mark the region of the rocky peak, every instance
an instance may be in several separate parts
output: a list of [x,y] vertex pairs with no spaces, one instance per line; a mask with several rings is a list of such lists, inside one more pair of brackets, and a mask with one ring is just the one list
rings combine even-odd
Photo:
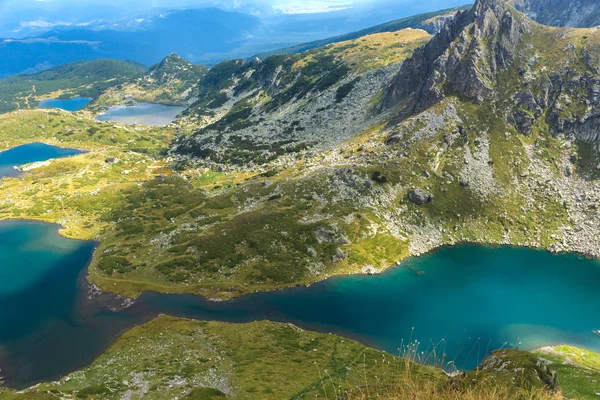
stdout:
[[161,72],[175,68],[180,68],[187,67],[191,65],[191,63],[185,60],[178,55],[173,53],[171,53],[157,64],[153,65],[148,72],[160,74]]
[[513,62],[516,49],[522,35],[528,29],[528,20],[520,15],[502,0],[478,0],[471,10],[460,13],[450,22],[428,44],[416,51],[412,58],[405,61],[386,93],[383,107],[390,108],[400,104],[404,113],[412,113],[421,111],[442,100],[450,91],[479,103],[493,97],[496,73],[507,69]]

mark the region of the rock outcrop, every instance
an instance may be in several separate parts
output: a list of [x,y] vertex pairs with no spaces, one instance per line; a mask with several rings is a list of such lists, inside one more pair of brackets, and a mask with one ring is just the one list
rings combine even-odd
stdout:
[[524,13],[532,19],[542,24],[556,26],[585,27],[592,27],[600,25],[600,3],[596,0],[511,0],[511,4],[518,10]]
[[559,30],[536,24],[503,0],[478,0],[472,10],[458,13],[454,19],[426,45],[416,51],[412,57],[404,62],[399,72],[387,89],[383,108],[398,107],[401,116],[422,112],[450,95],[489,106],[519,132],[528,135],[537,125],[554,136],[571,135],[578,140],[600,146],[600,57],[597,51],[598,38],[594,30],[575,32]]
[[[533,388],[541,386],[554,391],[559,388],[557,377],[557,373],[549,367],[547,363],[533,354],[512,349],[501,349],[494,352],[484,359],[476,371],[481,375],[477,379],[484,379],[492,374],[497,379],[515,379],[514,377],[518,376],[524,387],[528,387]],[[469,373],[469,375],[474,375],[474,373]]]
[[509,68],[514,60],[516,49],[521,37],[528,30],[528,20],[523,18],[502,0],[478,0],[473,9],[458,13],[452,21],[425,46],[417,50],[413,57],[404,62],[399,73],[387,90],[383,106],[389,109],[401,103],[404,113],[411,113],[423,111],[453,93],[480,103],[493,97],[496,74]]

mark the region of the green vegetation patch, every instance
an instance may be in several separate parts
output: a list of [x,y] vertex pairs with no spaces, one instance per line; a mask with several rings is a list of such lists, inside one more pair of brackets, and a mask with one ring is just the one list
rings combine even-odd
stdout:
[[241,325],[183,320],[162,315],[156,320],[127,332],[87,368],[71,374],[58,382],[41,384],[19,395],[0,392],[0,399],[57,399],[65,396],[89,399],[120,399],[127,395],[133,398],[155,399],[178,398],[199,400],[232,398],[261,399],[309,398],[330,396],[336,391],[342,392],[364,384],[376,386],[381,370],[376,366],[386,360],[395,361],[395,367],[384,377],[392,382],[402,379],[405,370],[426,379],[444,381],[444,374],[439,370],[410,363],[398,362],[396,358],[336,336],[306,332],[290,325],[262,322]]

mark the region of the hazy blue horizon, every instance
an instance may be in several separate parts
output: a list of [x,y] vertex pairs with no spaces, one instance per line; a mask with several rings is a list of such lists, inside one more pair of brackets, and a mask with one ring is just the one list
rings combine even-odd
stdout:
[[[12,13],[22,14],[23,11],[52,11],[69,9],[71,14],[76,14],[78,10],[95,10],[99,6],[107,10],[118,9],[136,12],[146,12],[153,9],[170,9],[216,7],[228,10],[239,10],[244,12],[253,9],[257,12],[292,13],[306,13],[329,12],[360,7],[366,5],[377,5],[377,3],[389,3],[389,1],[375,0],[154,0],[141,2],[137,0],[90,0],[83,4],[76,0],[0,0],[0,12],[5,15],[1,18],[6,18]],[[411,0],[397,0],[393,3],[399,7],[418,5],[423,8],[437,9],[470,3],[469,0],[462,1],[452,0],[430,0],[426,2]]]

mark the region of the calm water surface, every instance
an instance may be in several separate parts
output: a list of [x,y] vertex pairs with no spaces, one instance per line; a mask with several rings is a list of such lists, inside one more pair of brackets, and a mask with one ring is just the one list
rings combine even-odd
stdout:
[[86,107],[92,100],[92,98],[86,98],[76,97],[78,98],[67,99],[52,99],[44,100],[39,103],[38,107],[43,108],[56,108],[68,111],[77,111],[82,109]]
[[424,352],[436,345],[436,351],[461,368],[472,368],[491,350],[505,346],[531,349],[546,345],[565,343],[600,351],[600,338],[591,332],[600,328],[600,262],[571,255],[552,255],[546,252],[510,247],[496,248],[468,245],[441,249],[425,256],[408,260],[401,266],[381,275],[340,277],[306,287],[247,296],[229,302],[214,302],[192,295],[164,295],[149,293],[142,295],[133,306],[118,312],[110,311],[103,301],[88,296],[84,274],[95,247],[93,243],[70,241],[56,235],[56,226],[29,222],[12,222],[0,224],[0,328],[0,367],[9,385],[20,387],[55,378],[89,363],[120,334],[132,326],[149,320],[160,313],[199,319],[241,322],[265,319],[292,322],[307,329],[344,335],[396,355],[401,347],[416,340]]
[[19,146],[0,152],[0,177],[14,177],[19,175],[20,172],[13,167],[35,162],[44,161],[56,158],[60,158],[72,156],[84,153],[83,151],[76,149],[65,148],[39,143],[33,143]]
[[179,114],[185,110],[185,107],[148,103],[141,103],[134,106],[118,106],[112,107],[103,114],[96,118],[101,121],[106,121],[121,122],[127,124],[141,124],[153,126],[160,126],[167,125],[174,121]]

